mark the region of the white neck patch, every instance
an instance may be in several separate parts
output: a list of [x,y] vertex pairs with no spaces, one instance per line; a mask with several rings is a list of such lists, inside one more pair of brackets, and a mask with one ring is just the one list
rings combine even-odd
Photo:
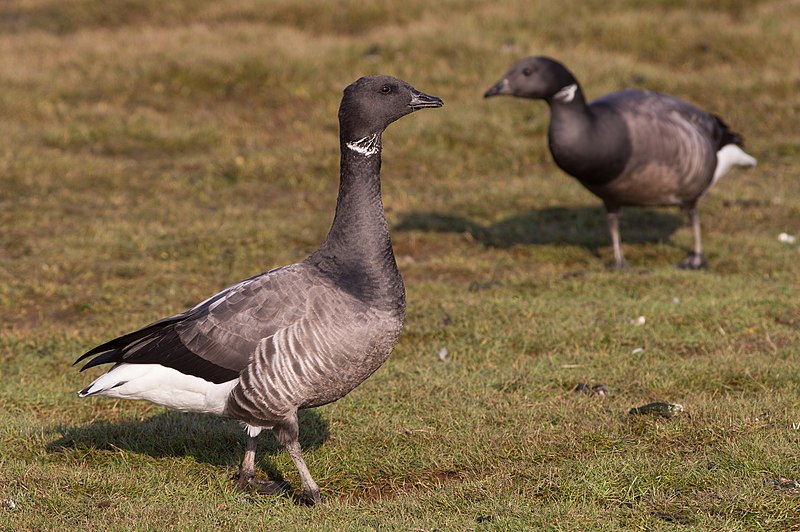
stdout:
[[554,94],[553,99],[560,102],[565,103],[571,102],[574,98],[577,91],[578,85],[576,84],[572,84],[562,88],[556,93]]
[[380,151],[380,138],[379,134],[375,134],[347,143],[346,146],[350,149],[366,157],[374,155]]

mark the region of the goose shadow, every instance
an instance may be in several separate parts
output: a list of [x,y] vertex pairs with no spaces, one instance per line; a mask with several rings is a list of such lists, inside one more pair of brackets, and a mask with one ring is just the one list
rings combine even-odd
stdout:
[[[74,450],[125,450],[154,457],[192,457],[197,461],[217,466],[238,467],[244,456],[246,433],[238,421],[206,414],[166,411],[141,421],[97,422],[79,426],[54,426],[49,432],[57,437],[45,447],[49,453],[62,453]],[[298,415],[300,428],[300,443],[304,450],[316,448],[322,445],[329,437],[328,423],[314,410],[301,410]],[[283,451],[283,446],[278,443],[271,431],[265,430],[258,440],[257,459],[260,467],[273,480],[283,482],[282,475],[270,458]]]
[[[605,209],[601,206],[581,206],[577,207],[547,207],[511,216],[491,224],[485,225],[456,215],[432,212],[411,212],[404,215],[394,229],[400,231],[416,231],[446,233],[466,233],[487,247],[508,248],[517,245],[535,245],[566,244],[584,247],[596,255],[599,248],[611,245]],[[672,234],[684,224],[683,218],[675,214],[658,210],[632,207],[623,209],[620,219],[620,228],[623,244],[638,243],[668,242]]]

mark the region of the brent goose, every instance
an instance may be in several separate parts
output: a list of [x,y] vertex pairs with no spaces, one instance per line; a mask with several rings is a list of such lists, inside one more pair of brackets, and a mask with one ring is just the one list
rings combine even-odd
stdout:
[[237,483],[240,488],[256,487],[255,474],[256,437],[264,428],[272,429],[278,441],[285,446],[300,474],[304,497],[312,503],[320,500],[320,491],[303,460],[298,439],[298,410],[320,406],[340,399],[378,369],[390,354],[400,334],[405,314],[405,288],[395,260],[381,198],[381,134],[390,123],[419,109],[443,106],[442,99],[419,92],[403,81],[386,75],[360,78],[345,89],[339,110],[341,159],[339,192],[332,226],[323,245],[303,262],[271,270],[234,284],[184,312],[163,319],[91,349],[75,362],[97,355],[81,369],[112,362],[115,366],[78,393],[80,397],[95,395],[126,399],[142,399],[177,410],[218,414],[242,421],[249,436]]
[[626,268],[627,264],[622,253],[619,232],[619,211],[624,206],[681,206],[688,214],[693,227],[694,249],[678,266],[682,268],[696,269],[708,266],[703,252],[697,203],[701,196],[734,165],[748,167],[756,165],[756,160],[742,150],[743,139],[715,115],[707,113],[686,102],[668,95],[644,90],[623,90],[609,94],[586,104],[582,90],[573,74],[557,61],[547,57],[539,56],[524,59],[515,64],[484,96],[509,95],[525,98],[545,100],[550,107],[551,117],[548,135],[549,147],[556,164],[604,201],[612,240],[616,268]]

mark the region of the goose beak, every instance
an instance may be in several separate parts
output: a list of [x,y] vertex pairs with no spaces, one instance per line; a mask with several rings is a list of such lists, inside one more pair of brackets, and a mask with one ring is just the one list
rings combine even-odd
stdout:
[[412,93],[412,98],[408,105],[413,111],[415,111],[424,108],[435,108],[443,106],[443,102],[440,98],[423,93],[419,91],[413,90]]
[[486,98],[498,95],[505,95],[510,94],[510,91],[508,78],[503,78],[502,80],[498,81],[495,85],[485,92],[484,97]]

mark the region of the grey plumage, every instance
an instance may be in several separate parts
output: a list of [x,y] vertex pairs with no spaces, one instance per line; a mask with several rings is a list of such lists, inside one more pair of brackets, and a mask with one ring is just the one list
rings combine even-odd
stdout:
[[386,76],[360,78],[345,89],[339,113],[341,153],[340,185],[335,217],[327,238],[318,250],[299,264],[278,268],[237,283],[183,313],[159,321],[90,350],[75,362],[94,356],[82,369],[113,362],[113,368],[80,392],[81,396],[96,395],[147,400],[181,410],[210,412],[235,418],[247,424],[249,440],[237,483],[242,487],[253,486],[255,471],[255,438],[263,428],[271,428],[289,453],[300,473],[305,497],[314,503],[321,495],[303,460],[298,441],[297,410],[326,404],[344,396],[381,366],[399,338],[405,314],[405,289],[395,261],[380,195],[381,132],[393,121],[420,108],[442,106],[441,99],[420,93],[401,80]]
[[560,62],[540,56],[524,59],[515,65],[484,96],[506,95],[545,100],[550,107],[551,115],[548,137],[550,150],[557,165],[578,180],[589,190],[603,200],[608,214],[608,221],[614,248],[615,264],[619,269],[628,266],[622,254],[618,225],[619,210],[625,206],[681,206],[690,216],[694,234],[694,250],[678,266],[697,269],[706,265],[702,247],[697,202],[713,183],[733,165],[754,166],[756,161],[741,149],[743,142],[741,136],[731,131],[720,118],[672,96],[644,90],[622,90],[597,99],[587,105],[578,81]]

